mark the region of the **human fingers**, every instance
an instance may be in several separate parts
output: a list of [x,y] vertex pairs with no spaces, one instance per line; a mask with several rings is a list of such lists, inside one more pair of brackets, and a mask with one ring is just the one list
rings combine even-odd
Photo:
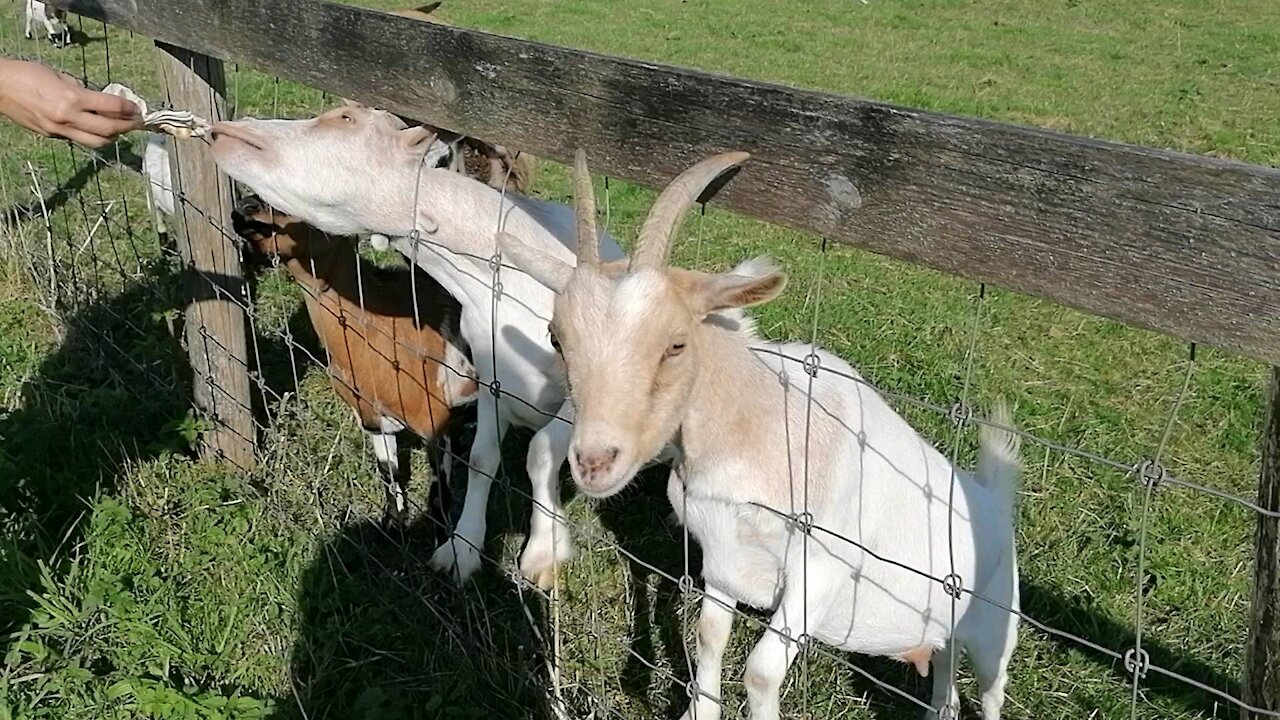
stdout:
[[55,128],[50,134],[70,140],[78,144],[93,148],[100,148],[112,143],[113,136],[102,136],[83,130],[71,125],[62,125]]
[[118,96],[100,92],[86,90],[80,98],[80,108],[100,115],[123,119],[140,119],[139,107],[131,101]]
[[133,120],[114,117],[109,117],[85,111],[78,111],[62,122],[63,125],[73,127],[79,130],[99,136],[112,138],[136,128],[136,124]]

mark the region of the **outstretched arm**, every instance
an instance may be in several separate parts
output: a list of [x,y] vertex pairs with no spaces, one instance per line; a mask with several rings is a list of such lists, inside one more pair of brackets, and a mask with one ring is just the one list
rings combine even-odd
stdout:
[[122,133],[141,127],[142,120],[138,107],[126,99],[84,88],[75,78],[36,62],[0,58],[0,114],[29,129],[46,136],[65,138],[93,148],[105,146]]

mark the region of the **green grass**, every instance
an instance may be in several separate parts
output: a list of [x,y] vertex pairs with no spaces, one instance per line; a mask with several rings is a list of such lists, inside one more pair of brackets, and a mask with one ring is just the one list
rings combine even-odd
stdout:
[[[258,281],[255,332],[266,382],[285,398],[270,400],[260,466],[248,475],[191,459],[190,379],[178,341],[182,292],[172,260],[155,238],[138,180],[122,170],[92,167],[81,153],[0,124],[0,206],[34,209],[0,233],[0,631],[5,633],[0,718],[349,718],[546,716],[547,657],[559,627],[561,692],[577,717],[674,717],[684,704],[682,623],[694,618],[671,584],[617,552],[621,548],[676,576],[684,565],[679,532],[667,526],[661,478],[651,478],[619,501],[569,503],[582,556],[566,574],[554,607],[518,587],[493,566],[465,593],[424,568],[431,541],[419,525],[388,537],[376,524],[381,494],[360,435],[319,369],[281,337],[285,331],[319,355],[288,279],[267,271]],[[1270,0],[828,1],[635,0],[627,3],[480,0],[445,4],[444,16],[458,24],[591,49],[982,117],[1274,165],[1280,164],[1280,6]],[[770,337],[809,338],[820,276],[819,339],[887,390],[948,407],[962,393],[976,285],[843,247],[820,252],[814,238],[714,211],[687,224],[678,261],[718,269],[759,252],[773,253],[793,276],[787,294],[758,313]],[[983,407],[999,393],[1015,400],[1018,425],[1055,442],[1133,463],[1154,454],[1180,388],[1188,350],[1181,342],[987,287],[973,368],[973,399]],[[1019,533],[1024,606],[1034,618],[1120,652],[1132,645],[1141,497],[1131,479],[1092,462],[1030,446],[1026,450]],[[1155,494],[1147,524],[1144,640],[1155,662],[1223,690],[1236,693],[1247,614],[1253,520],[1237,505],[1167,486]],[[1162,460],[1178,477],[1248,496],[1254,484],[1264,370],[1259,364],[1202,347]],[[1120,663],[1026,627],[1010,675],[1008,718],[1129,718],[1129,689]],[[115,79],[158,99],[152,52],[145,40],[85,22],[89,45],[58,52],[20,38],[19,2],[0,10],[0,53],[42,56],[101,85]],[[914,712],[839,664],[815,656],[789,676],[783,708],[792,715],[819,718],[901,718]],[[323,94],[243,69],[230,73],[228,94],[241,113],[299,116],[328,106]],[[1139,700],[1139,718],[1236,717],[1204,694],[1151,676]],[[509,569],[527,524],[528,503],[517,490],[498,492],[490,510],[490,553]],[[615,233],[629,238],[653,195],[613,182],[607,200]],[[741,665],[759,630],[740,621],[725,667],[730,717],[742,702]],[[926,686],[899,664],[846,654],[844,659],[922,697]],[[950,450],[951,432],[938,413],[899,405],[916,426]],[[564,169],[548,165],[539,176],[539,194],[567,200]],[[512,439],[506,457],[513,488],[523,488],[523,436]],[[48,225],[31,190],[34,174],[50,209]],[[966,436],[957,451],[969,463],[974,438]]]

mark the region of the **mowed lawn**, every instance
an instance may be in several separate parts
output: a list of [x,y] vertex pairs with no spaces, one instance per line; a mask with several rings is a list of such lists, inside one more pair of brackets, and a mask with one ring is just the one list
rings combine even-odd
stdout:
[[[661,473],[609,503],[569,500],[580,552],[552,603],[508,577],[527,525],[522,433],[508,443],[505,468],[511,490],[497,490],[489,511],[491,564],[463,591],[424,567],[432,545],[421,524],[387,533],[377,524],[382,494],[362,438],[311,356],[322,357],[286,275],[269,269],[258,274],[253,330],[265,384],[263,453],[252,474],[192,460],[187,447],[202,426],[188,414],[191,381],[179,343],[183,291],[173,262],[156,238],[137,178],[117,168],[94,168],[85,154],[0,124],[0,207],[24,210],[0,230],[0,619],[5,663],[0,673],[0,718],[514,718],[550,716],[547,695],[555,688],[573,717],[673,718],[683,711],[693,609],[664,575],[698,570],[668,516]],[[566,1],[447,0],[441,14],[456,24],[578,47],[1010,122],[1274,165],[1280,162],[1280,5],[1271,0],[868,1],[696,0]],[[1169,427],[1161,461],[1175,476],[1231,493],[1253,494],[1265,368],[1201,346],[1175,422],[1168,424],[1189,366],[1186,344],[988,286],[980,305],[978,285],[846,248],[821,249],[817,239],[713,210],[687,224],[675,255],[685,265],[721,269],[754,254],[772,253],[793,276],[785,296],[757,312],[767,336],[819,340],[888,391],[946,408],[965,392],[979,409],[1007,396],[1020,427],[1050,441],[1129,464],[1155,456]],[[1024,609],[1040,622],[1120,653],[1133,646],[1137,593],[1143,600],[1143,643],[1156,664],[1236,695],[1247,622],[1253,515],[1230,502],[1169,485],[1155,492],[1144,524],[1141,488],[1121,471],[1027,442],[1018,531]],[[1061,637],[1024,626],[1011,669],[1007,718],[1129,718],[1131,691],[1123,664]],[[813,653],[798,662],[783,690],[788,717],[899,719],[917,711],[848,665],[920,698],[929,685],[900,663],[849,654]],[[88,44],[58,51],[21,37],[21,2],[0,6],[0,53],[42,57],[100,85],[115,79],[161,100],[150,41],[85,21]],[[240,114],[302,117],[332,104],[321,92],[230,67],[227,91]],[[1137,718],[1235,718],[1236,710],[1178,682],[1149,674],[1139,690]],[[614,234],[630,239],[653,197],[644,189],[597,180]],[[974,433],[955,441],[945,416],[902,399],[897,404],[923,433],[971,464]],[[754,622],[740,621],[726,661],[727,718],[741,714],[743,659],[760,632]],[[535,182],[539,196],[568,200],[564,169],[546,162]],[[49,287],[59,288],[61,318],[49,312]],[[963,671],[961,695],[973,701],[976,688]],[[120,159],[139,149],[135,137],[118,148]],[[1144,576],[1137,576],[1145,526]],[[558,676],[548,668],[558,646]]]

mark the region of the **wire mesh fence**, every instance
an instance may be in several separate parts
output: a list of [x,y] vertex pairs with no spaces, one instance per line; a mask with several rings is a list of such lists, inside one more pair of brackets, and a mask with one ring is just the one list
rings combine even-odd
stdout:
[[[703,589],[698,541],[670,517],[665,495],[666,465],[646,471],[647,482],[621,502],[560,501],[559,492],[529,486],[523,434],[502,445],[501,463],[477,462],[466,444],[479,435],[572,424],[558,403],[513,392],[500,361],[499,314],[514,267],[496,251],[465,257],[436,240],[415,214],[409,247],[471,265],[490,292],[486,345],[471,337],[469,360],[423,339],[424,318],[440,313],[417,302],[431,280],[414,253],[374,252],[359,241],[295,229],[301,241],[334,243],[331,255],[281,259],[280,244],[255,243],[233,227],[232,208],[193,203],[189,179],[175,178],[173,215],[157,207],[144,166],[145,142],[126,139],[100,152],[16,134],[0,170],[6,274],[23,280],[47,322],[117,386],[120,403],[186,402],[203,382],[217,403],[242,403],[238,395],[189,370],[179,348],[198,335],[212,352],[236,359],[252,393],[246,412],[257,463],[241,470],[256,479],[269,503],[299,503],[324,542],[307,577],[318,587],[296,589],[298,637],[289,655],[289,695],[278,703],[284,717],[353,712],[380,674],[434,716],[443,689],[461,689],[475,716],[642,717],[719,707],[740,715],[751,691],[740,681],[748,650],[761,636],[779,635],[796,658],[782,690],[788,717],[885,717],[932,710],[928,682],[903,664],[842,651],[814,639],[819,621],[778,624],[765,613]],[[1090,442],[1098,427],[1040,407],[1038,364],[1085,329],[1035,355],[1006,321],[1015,305],[985,287],[947,280],[938,324],[919,332],[919,344],[946,347],[950,356],[914,366],[900,358],[871,359],[857,376],[820,362],[818,347],[865,348],[844,334],[868,330],[862,314],[898,339],[924,324],[885,297],[898,272],[889,266],[851,262],[852,253],[808,238],[737,241],[743,221],[703,208],[678,243],[677,264],[706,269],[766,248],[784,257],[797,301],[759,314],[766,338],[804,338],[807,355],[762,341],[756,354],[789,372],[804,404],[797,478],[786,479],[799,500],[786,507],[750,502],[741,505],[775,518],[805,547],[835,543],[856,549],[864,564],[891,568],[945,590],[951,608],[941,612],[954,635],[958,603],[989,605],[1021,622],[1004,714],[1014,717],[1233,717],[1246,709],[1232,663],[1246,630],[1241,546],[1256,517],[1277,517],[1246,494],[1253,466],[1204,467],[1177,452],[1204,446],[1185,436],[1212,435],[1204,417],[1189,420],[1203,364],[1194,345],[1152,378],[1125,375],[1151,369],[1144,352],[1170,359],[1169,341],[1125,336],[1114,361],[1079,372],[1084,395],[1115,390],[1138,409],[1107,418],[1126,439]],[[955,556],[925,569],[895,561],[895,549],[813,521],[808,455],[816,382],[827,379],[877,392],[942,449],[954,467],[972,467],[980,427],[993,426],[1022,438],[1025,479],[1017,527],[1023,599],[991,597],[956,570]],[[49,62],[96,88],[121,80],[157,105],[170,104],[150,40],[72,17],[76,46],[55,51],[6,20],[2,53]],[[336,107],[340,99],[244,68],[227,70],[228,116],[310,117]],[[497,407],[468,428],[464,406],[445,409],[462,432],[445,431],[428,402],[426,424],[402,416],[381,427],[368,418],[441,390],[450,378],[474,378],[479,403]],[[241,285],[191,269],[190,227],[212,227],[244,252],[252,271]],[[738,621],[719,689],[699,683],[699,616],[719,608]],[[241,358],[187,310],[193,290],[238,306],[247,324],[248,354]],[[579,551],[538,584],[521,573],[520,550],[527,529],[541,522],[558,550],[565,532]],[[606,233],[631,238],[649,197],[606,180],[600,184]],[[979,693],[952,643],[933,654],[935,672],[958,684],[963,705],[941,707],[941,716],[977,715]],[[499,507],[476,539],[456,532],[477,485],[493,482]],[[459,589],[445,573],[426,569],[441,541],[454,559],[473,551],[481,563],[475,580]],[[1022,398],[1036,416],[1036,423],[993,424],[984,411],[1001,394]],[[15,534],[59,535],[73,520],[27,522],[17,501],[4,519]],[[1218,516],[1222,537],[1179,536],[1185,515]],[[371,299],[407,304],[411,324],[381,323]],[[422,429],[426,458],[407,459],[400,444]],[[390,385],[352,374],[384,363],[396,371]],[[561,170],[547,167],[544,193],[564,201]],[[841,297],[856,286],[886,307],[853,306]],[[996,363],[1012,358],[1024,367],[1014,388]],[[181,421],[191,434],[215,430],[195,412]],[[1226,609],[1209,617],[1185,605],[1192,600]],[[265,225],[283,236],[287,225],[267,208]],[[1071,553],[1105,568],[1083,576]],[[180,155],[200,141],[167,141],[168,152]],[[404,517],[388,522],[379,515],[402,500]],[[959,480],[953,472],[943,495],[951,508]],[[428,494],[448,485],[443,501],[429,508]],[[517,201],[507,189],[498,202],[504,213]],[[1210,354],[1207,373],[1221,372],[1223,358]],[[411,467],[416,473],[402,495],[395,488]],[[501,229],[500,216],[475,220]],[[426,153],[447,167],[451,155]]]

